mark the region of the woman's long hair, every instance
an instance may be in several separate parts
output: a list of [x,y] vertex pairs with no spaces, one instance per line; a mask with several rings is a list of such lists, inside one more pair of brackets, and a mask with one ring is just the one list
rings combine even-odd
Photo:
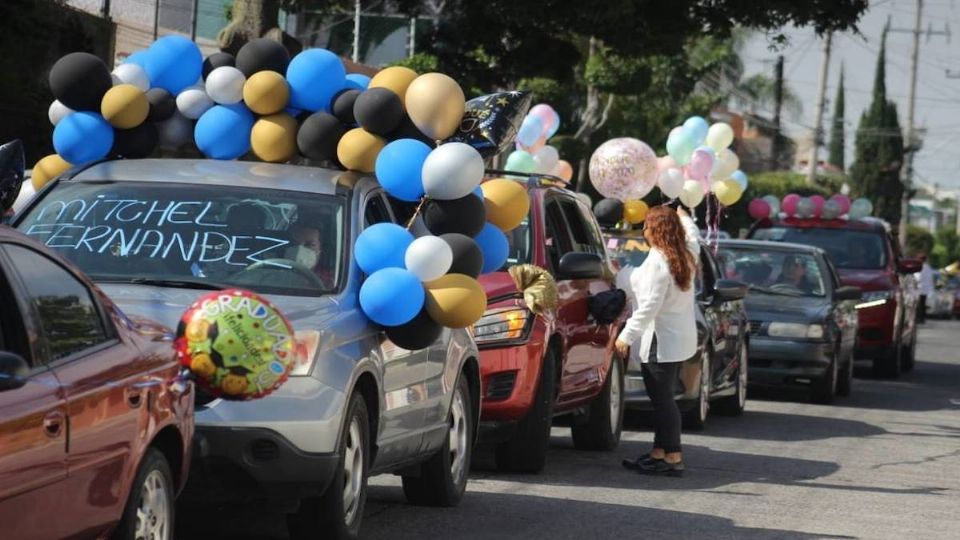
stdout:
[[688,290],[691,286],[696,262],[686,245],[686,235],[682,224],[675,210],[661,205],[650,210],[645,218],[645,228],[649,233],[648,237],[651,244],[663,254],[667,261],[671,274],[679,288],[684,291]]

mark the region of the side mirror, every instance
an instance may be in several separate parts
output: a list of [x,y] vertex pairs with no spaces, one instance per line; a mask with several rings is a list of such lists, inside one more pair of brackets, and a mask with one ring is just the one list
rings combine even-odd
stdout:
[[834,291],[834,295],[837,300],[845,301],[850,300],[862,300],[863,292],[860,287],[848,286],[843,286],[838,288]]
[[920,272],[922,269],[923,263],[918,259],[902,258],[897,263],[897,269],[899,273],[906,274],[910,274]]
[[599,279],[603,277],[603,262],[600,256],[591,253],[575,252],[571,252],[564,255],[560,260],[557,271],[557,279]]
[[4,351],[0,351],[0,391],[5,391],[20,388],[26,384],[29,371],[29,367],[26,361],[20,356],[14,353]]
[[748,290],[747,285],[739,281],[724,279],[716,280],[714,287],[714,300],[718,302],[735,301],[742,300],[746,297]]

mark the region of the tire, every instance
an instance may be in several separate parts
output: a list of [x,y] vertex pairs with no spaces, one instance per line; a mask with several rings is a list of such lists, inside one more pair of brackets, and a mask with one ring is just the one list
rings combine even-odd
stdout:
[[839,374],[839,365],[840,361],[838,349],[827,368],[826,374],[822,377],[813,381],[813,385],[811,389],[811,399],[815,402],[821,404],[831,404],[837,394]]
[[915,327],[911,335],[911,339],[909,344],[904,346],[901,355],[901,372],[905,373],[912,371],[915,365],[917,337],[917,331]]
[[551,348],[543,358],[537,392],[532,408],[519,423],[513,438],[497,445],[495,456],[496,465],[500,470],[518,473],[539,473],[544,468],[552,421],[553,407],[555,396],[555,371],[557,367],[556,353]]
[[715,411],[720,414],[726,416],[740,416],[744,413],[747,397],[748,375],[748,347],[745,342],[741,347],[740,357],[737,371],[736,394],[718,400],[713,406]]
[[851,394],[854,375],[854,357],[852,352],[848,353],[846,361],[839,371],[839,376],[837,381],[836,394],[839,396],[848,396]]
[[624,408],[624,383],[623,362],[615,356],[611,360],[611,367],[601,393],[594,400],[591,404],[586,422],[572,425],[572,436],[575,448],[580,450],[603,451],[610,451],[616,449],[621,439]]
[[873,360],[873,369],[874,373],[877,377],[893,379],[898,378],[901,373],[901,357],[903,349],[899,341],[886,352],[887,353]]
[[711,373],[710,368],[710,354],[707,349],[702,353],[701,360],[701,369],[700,386],[697,399],[693,408],[685,413],[682,420],[684,427],[696,431],[701,431],[705,428],[710,408],[710,378]]
[[148,448],[140,465],[132,486],[120,523],[112,536],[116,540],[132,540],[143,538],[161,540],[170,540],[174,539],[175,493],[172,474],[168,462],[162,453],[155,448]]
[[[366,405],[360,393],[353,393],[350,399],[338,449],[339,458],[337,470],[329,486],[323,495],[302,500],[298,512],[288,516],[288,530],[291,540],[315,540],[319,538],[352,539],[358,538],[366,500],[369,465],[369,419]],[[349,499],[345,496],[349,490]]]
[[423,506],[452,507],[459,503],[464,494],[471,461],[475,420],[469,384],[462,373],[451,400],[450,411],[448,415],[448,434],[442,448],[421,466],[419,476],[402,476],[403,491],[408,501],[412,504]]

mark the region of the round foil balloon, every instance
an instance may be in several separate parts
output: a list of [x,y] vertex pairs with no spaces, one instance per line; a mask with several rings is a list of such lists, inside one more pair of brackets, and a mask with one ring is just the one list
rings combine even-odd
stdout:
[[618,138],[609,140],[596,149],[591,158],[589,166],[589,175],[592,183],[599,193],[606,197],[623,200],[640,199],[647,195],[657,183],[658,175],[658,162],[654,151],[644,142],[631,138]]
[[280,386],[287,378],[297,360],[293,328],[284,316],[265,299],[254,293],[237,289],[230,289],[210,293],[201,297],[189,307],[180,320],[174,344],[178,360],[195,375],[198,384],[209,393],[229,400],[247,400],[266,396]]

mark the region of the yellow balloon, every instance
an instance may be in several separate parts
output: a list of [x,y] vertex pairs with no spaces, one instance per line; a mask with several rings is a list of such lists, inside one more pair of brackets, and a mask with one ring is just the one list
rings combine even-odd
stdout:
[[368,132],[361,128],[355,128],[344,134],[337,145],[337,155],[341,164],[349,170],[366,173],[370,173],[374,171],[377,156],[386,144],[386,139]]
[[702,202],[705,195],[702,184],[696,180],[686,180],[683,185],[679,198],[683,205],[689,208],[694,208]]
[[638,224],[644,221],[649,210],[648,204],[641,200],[629,200],[624,203],[623,217],[625,221],[631,224]]
[[120,129],[131,129],[140,125],[146,120],[149,112],[149,103],[145,94],[136,86],[129,84],[120,84],[109,89],[101,100],[101,114],[114,127]]
[[487,299],[484,290],[475,278],[461,274],[448,274],[438,279],[425,284],[426,294],[426,308],[430,316],[436,323],[449,328],[463,328],[471,325],[481,318],[486,308]]
[[398,66],[386,68],[378,72],[370,81],[368,88],[372,88],[383,87],[391,90],[401,98],[401,102],[404,102],[407,89],[418,76],[416,72],[409,68]]
[[483,193],[486,212],[486,220],[505,232],[509,231],[517,227],[528,214],[530,205],[528,193],[519,182],[505,179],[494,179],[481,184],[481,189]]
[[72,167],[72,165],[64,160],[57,154],[51,154],[39,160],[33,167],[31,181],[35,190],[38,191],[47,183]]
[[282,75],[273,71],[261,71],[252,75],[245,83],[243,89],[243,99],[248,108],[256,114],[268,115],[280,112],[287,106],[289,99],[289,88],[286,81]]
[[742,197],[743,189],[738,182],[729,178],[724,180],[714,182],[712,186],[712,190],[720,203],[725,206],[730,206],[736,203]]
[[734,132],[730,125],[721,121],[710,126],[706,138],[706,145],[718,152],[720,152],[730,146],[734,139]]
[[417,77],[407,88],[404,101],[407,112],[411,120],[421,132],[432,139],[439,140],[449,137],[457,130],[463,117],[465,105],[465,97],[461,88],[453,78],[440,73],[429,73]]
[[288,161],[297,154],[297,145],[296,138],[298,127],[297,121],[285,112],[262,117],[255,122],[251,132],[251,147],[256,156],[264,161],[277,163]]

